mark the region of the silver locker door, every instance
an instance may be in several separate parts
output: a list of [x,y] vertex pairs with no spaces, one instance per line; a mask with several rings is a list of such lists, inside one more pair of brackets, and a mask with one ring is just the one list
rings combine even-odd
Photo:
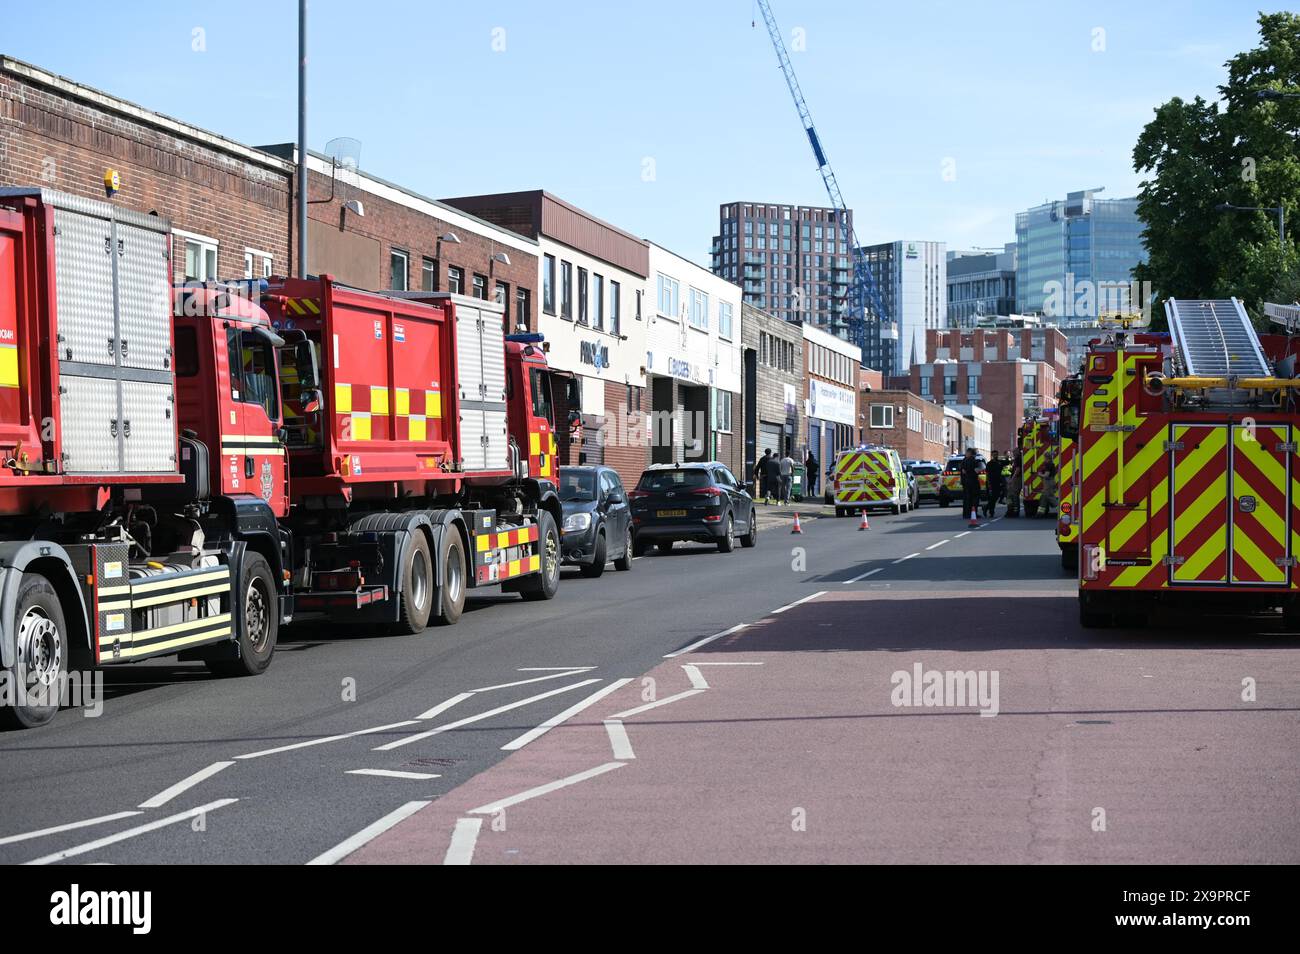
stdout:
[[54,214],[55,234],[57,331],[59,360],[112,366],[116,364],[113,284],[112,225],[108,220],[56,207]]
[[118,404],[117,381],[111,378],[64,375],[60,377],[61,391],[62,448],[64,472],[74,474],[107,474],[119,472],[120,463],[116,421]]
[[[173,390],[171,384],[127,380],[122,382],[124,470],[129,473],[170,473],[176,470],[175,450],[177,442],[174,412]],[[124,426],[129,422],[129,430]]]
[[170,282],[166,235],[118,222],[116,226],[120,252],[117,257],[119,289],[119,333],[123,367],[153,370],[168,370],[170,366],[171,334]]
[[506,410],[487,409],[483,412],[485,434],[487,442],[484,446],[484,456],[482,469],[490,471],[509,470],[508,420]]

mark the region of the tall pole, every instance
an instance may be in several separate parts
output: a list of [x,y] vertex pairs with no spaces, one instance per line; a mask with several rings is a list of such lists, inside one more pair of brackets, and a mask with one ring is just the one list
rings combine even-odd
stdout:
[[298,277],[307,278],[307,157],[306,124],[307,97],[306,90],[307,53],[306,40],[307,12],[307,0],[299,0],[298,51],[299,64],[298,75],[298,122],[297,145],[297,183],[298,197],[297,214],[298,248],[297,253]]

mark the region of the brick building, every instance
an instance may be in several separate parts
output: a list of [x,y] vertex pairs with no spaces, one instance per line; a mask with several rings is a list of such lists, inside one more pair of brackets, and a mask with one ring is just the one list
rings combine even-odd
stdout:
[[943,461],[947,452],[944,408],[907,390],[875,389],[858,391],[859,424],[858,442],[884,445],[896,449],[902,459],[936,460]]
[[556,394],[557,420],[567,422],[572,411],[582,415],[581,446],[561,437],[558,456],[562,464],[604,464],[617,469],[627,487],[635,484],[648,461],[645,292],[650,257],[646,242],[542,190],[444,199],[445,203],[509,229],[538,243],[534,280],[540,291],[534,326],[546,336],[550,367],[570,378],[571,386]]
[[807,441],[803,416],[803,336],[801,327],[742,303],[742,401],[744,409],[744,472],[738,475],[751,488],[755,481],[754,464],[769,448],[775,453],[798,455]]
[[[308,152],[308,270],[313,274],[331,274],[341,281],[361,288],[412,291],[448,291],[496,301],[505,307],[509,331],[521,325],[536,331],[535,299],[538,254],[536,241],[359,169],[337,166],[330,157]],[[277,144],[262,149],[296,164],[295,144]]]
[[1056,326],[1039,327],[931,330],[927,335],[928,362],[912,367],[908,388],[928,400],[960,408],[977,404],[992,414],[990,449],[1008,450],[1014,443],[1016,429],[1030,411],[1054,406],[1058,382],[1068,371],[1068,340]]
[[804,393],[808,435],[807,444],[821,463],[824,477],[825,466],[832,461],[839,450],[857,445],[857,396],[860,385],[861,353],[858,347],[804,322],[801,326],[804,339]]
[[159,213],[173,225],[173,276],[176,281],[227,278],[288,272],[291,268],[293,188],[293,168],[282,159],[165,116],[14,59],[0,55],[0,186],[42,186],[81,196],[103,199],[105,170],[117,170],[121,189],[111,201],[132,210]]

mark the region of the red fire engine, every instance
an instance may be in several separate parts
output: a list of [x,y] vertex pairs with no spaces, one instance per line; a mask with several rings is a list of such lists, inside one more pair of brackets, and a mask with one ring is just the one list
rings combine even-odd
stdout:
[[1141,620],[1156,601],[1174,599],[1183,606],[1199,601],[1240,612],[1281,608],[1287,628],[1300,628],[1299,579],[1295,569],[1300,521],[1297,517],[1297,417],[1295,359],[1298,338],[1257,334],[1240,300],[1195,301],[1170,299],[1166,303],[1173,349],[1160,336],[1129,333],[1126,319],[1112,337],[1093,344],[1086,356],[1078,451],[1079,587],[1081,621],[1086,627]]
[[549,375],[538,340],[505,340],[500,306],[449,294],[409,297],[361,292],[328,279],[280,282],[268,289],[266,310],[232,287],[171,291],[170,230],[166,220],[45,189],[0,189],[0,670],[5,699],[0,719],[23,727],[53,719],[68,672],[160,655],[202,660],[218,674],[257,674],[270,664],[280,626],[299,612],[329,611],[331,618],[417,633],[430,622],[455,623],[469,587],[498,583],[531,599],[549,599],[558,588],[560,507],[551,480],[556,471]]

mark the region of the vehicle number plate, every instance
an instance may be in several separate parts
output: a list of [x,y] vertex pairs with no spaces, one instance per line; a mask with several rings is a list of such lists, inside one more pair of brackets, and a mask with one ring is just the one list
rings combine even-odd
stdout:
[[657,516],[661,518],[676,517],[683,517],[686,515],[686,511],[682,509],[674,509],[670,510],[661,510],[657,511]]

